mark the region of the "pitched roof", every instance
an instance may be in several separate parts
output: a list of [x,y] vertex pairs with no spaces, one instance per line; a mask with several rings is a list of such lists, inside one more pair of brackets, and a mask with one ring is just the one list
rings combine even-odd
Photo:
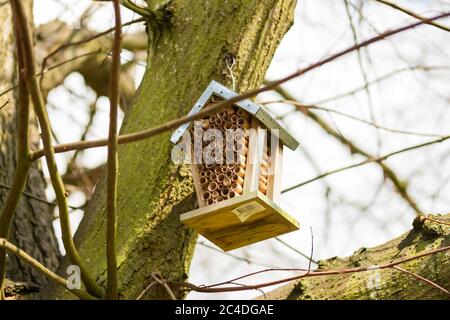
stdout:
[[[292,136],[279,122],[272,117],[264,107],[250,100],[246,99],[233,104],[234,105],[247,111],[251,116],[255,117],[265,125],[269,131],[278,128],[280,141],[285,145],[294,151],[299,145],[299,141]],[[188,115],[192,115],[200,111],[203,107],[207,105],[212,96],[217,96],[223,99],[230,99],[238,95],[237,93],[217,82],[213,80],[206,89],[190,111]],[[177,130],[175,130],[171,137],[171,142],[176,144],[190,126],[190,122],[181,125]]]

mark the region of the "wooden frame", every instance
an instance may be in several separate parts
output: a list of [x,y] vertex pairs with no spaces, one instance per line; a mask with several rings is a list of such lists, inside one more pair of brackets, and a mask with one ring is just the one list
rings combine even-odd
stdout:
[[[220,146],[221,148],[235,152],[238,159],[246,162],[230,164],[233,171],[229,177],[234,179],[237,171],[240,177],[233,181],[234,189],[228,185],[228,191],[232,190],[233,195],[224,191],[227,187],[224,180],[219,180],[219,171],[222,177],[230,171],[222,164],[196,164],[194,160],[201,153],[195,150],[194,140],[187,140],[189,129],[197,135],[196,131],[192,130],[193,123],[184,124],[173,133],[171,141],[176,144],[181,137],[191,143],[188,153],[193,180],[196,191],[199,208],[181,215],[180,220],[226,251],[234,249],[299,229],[299,223],[279,207],[281,195],[281,175],[283,144],[294,150],[299,143],[284,129],[260,106],[248,100],[244,100],[229,108],[221,110],[200,121],[203,128],[219,128],[223,133],[229,128],[224,124],[238,114],[241,122],[233,120],[232,126],[250,132],[242,141],[241,137],[235,138],[232,148]],[[237,94],[213,81],[194,106],[189,114],[193,114],[208,106],[216,100],[230,99]],[[206,149],[204,137],[199,141],[195,141],[195,145]],[[243,152],[233,148],[237,141],[244,145]]]

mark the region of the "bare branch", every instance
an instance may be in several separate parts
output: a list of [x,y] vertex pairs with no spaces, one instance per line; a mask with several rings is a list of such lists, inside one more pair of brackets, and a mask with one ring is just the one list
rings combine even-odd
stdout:
[[119,0],[113,0],[113,4],[115,17],[115,25],[114,40],[112,48],[112,63],[110,79],[110,115],[109,124],[108,147],[107,172],[107,198],[106,202],[107,212],[107,233],[106,237],[107,261],[107,290],[106,295],[107,299],[114,300],[118,298],[118,284],[117,267],[116,244],[117,215],[116,211],[117,203],[117,181],[118,167],[117,148],[118,144],[117,133],[118,102],[119,96],[120,66],[121,38],[122,34]]
[[86,300],[95,300],[96,298],[84,291],[80,289],[70,289],[67,285],[67,280],[54,273],[43,265],[38,261],[19,248],[7,241],[6,239],[0,238],[0,247],[5,250],[11,254],[16,256],[34,268],[39,272],[51,280],[57,283],[77,296],[81,299]]
[[446,294],[450,296],[450,292],[446,289],[433,282],[432,281],[421,276],[417,274],[402,268],[398,266],[393,266],[392,268],[400,271],[409,275],[426,283],[433,287],[434,287],[440,290]]
[[438,28],[445,31],[450,32],[450,28],[433,21],[429,21],[425,18],[421,16],[416,13],[398,5],[389,1],[383,0],[374,0],[380,3],[384,4],[404,13],[427,24]]
[[[288,192],[305,185],[312,182],[316,181],[330,175],[341,172],[361,166],[370,163],[380,163],[385,160],[393,156],[406,152],[424,147],[434,144],[440,143],[449,139],[450,139],[450,136],[444,136],[444,137],[424,143],[418,144],[392,152],[380,157],[374,158],[369,158],[363,161],[354,164],[329,171],[315,177],[293,186],[283,190],[282,193]],[[416,213],[420,214],[420,210]]]

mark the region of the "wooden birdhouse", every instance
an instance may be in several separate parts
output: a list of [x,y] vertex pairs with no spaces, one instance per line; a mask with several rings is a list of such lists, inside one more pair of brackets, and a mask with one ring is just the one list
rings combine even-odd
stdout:
[[[192,228],[225,251],[231,250],[299,229],[299,223],[279,207],[281,192],[281,172],[283,145],[295,150],[299,144],[263,107],[249,100],[243,100],[230,107],[220,110],[206,118],[182,125],[172,134],[171,141],[175,144],[181,145],[189,161],[198,201],[199,208],[181,215],[181,221]],[[236,93],[215,81],[212,81],[190,112],[191,115],[220,102],[235,97]]]

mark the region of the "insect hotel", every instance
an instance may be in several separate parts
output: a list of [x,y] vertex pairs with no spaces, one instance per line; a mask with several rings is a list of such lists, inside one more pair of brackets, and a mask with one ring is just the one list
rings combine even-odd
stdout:
[[[173,134],[171,138],[172,143],[182,145],[193,177],[199,208],[181,215],[180,220],[225,251],[231,250],[293,231],[298,230],[299,226],[298,222],[279,207],[281,192],[281,172],[283,145],[295,150],[299,144],[263,107],[249,100],[242,100],[203,119],[182,125]],[[235,92],[213,80],[188,114],[191,115],[227,99],[237,96]]]

